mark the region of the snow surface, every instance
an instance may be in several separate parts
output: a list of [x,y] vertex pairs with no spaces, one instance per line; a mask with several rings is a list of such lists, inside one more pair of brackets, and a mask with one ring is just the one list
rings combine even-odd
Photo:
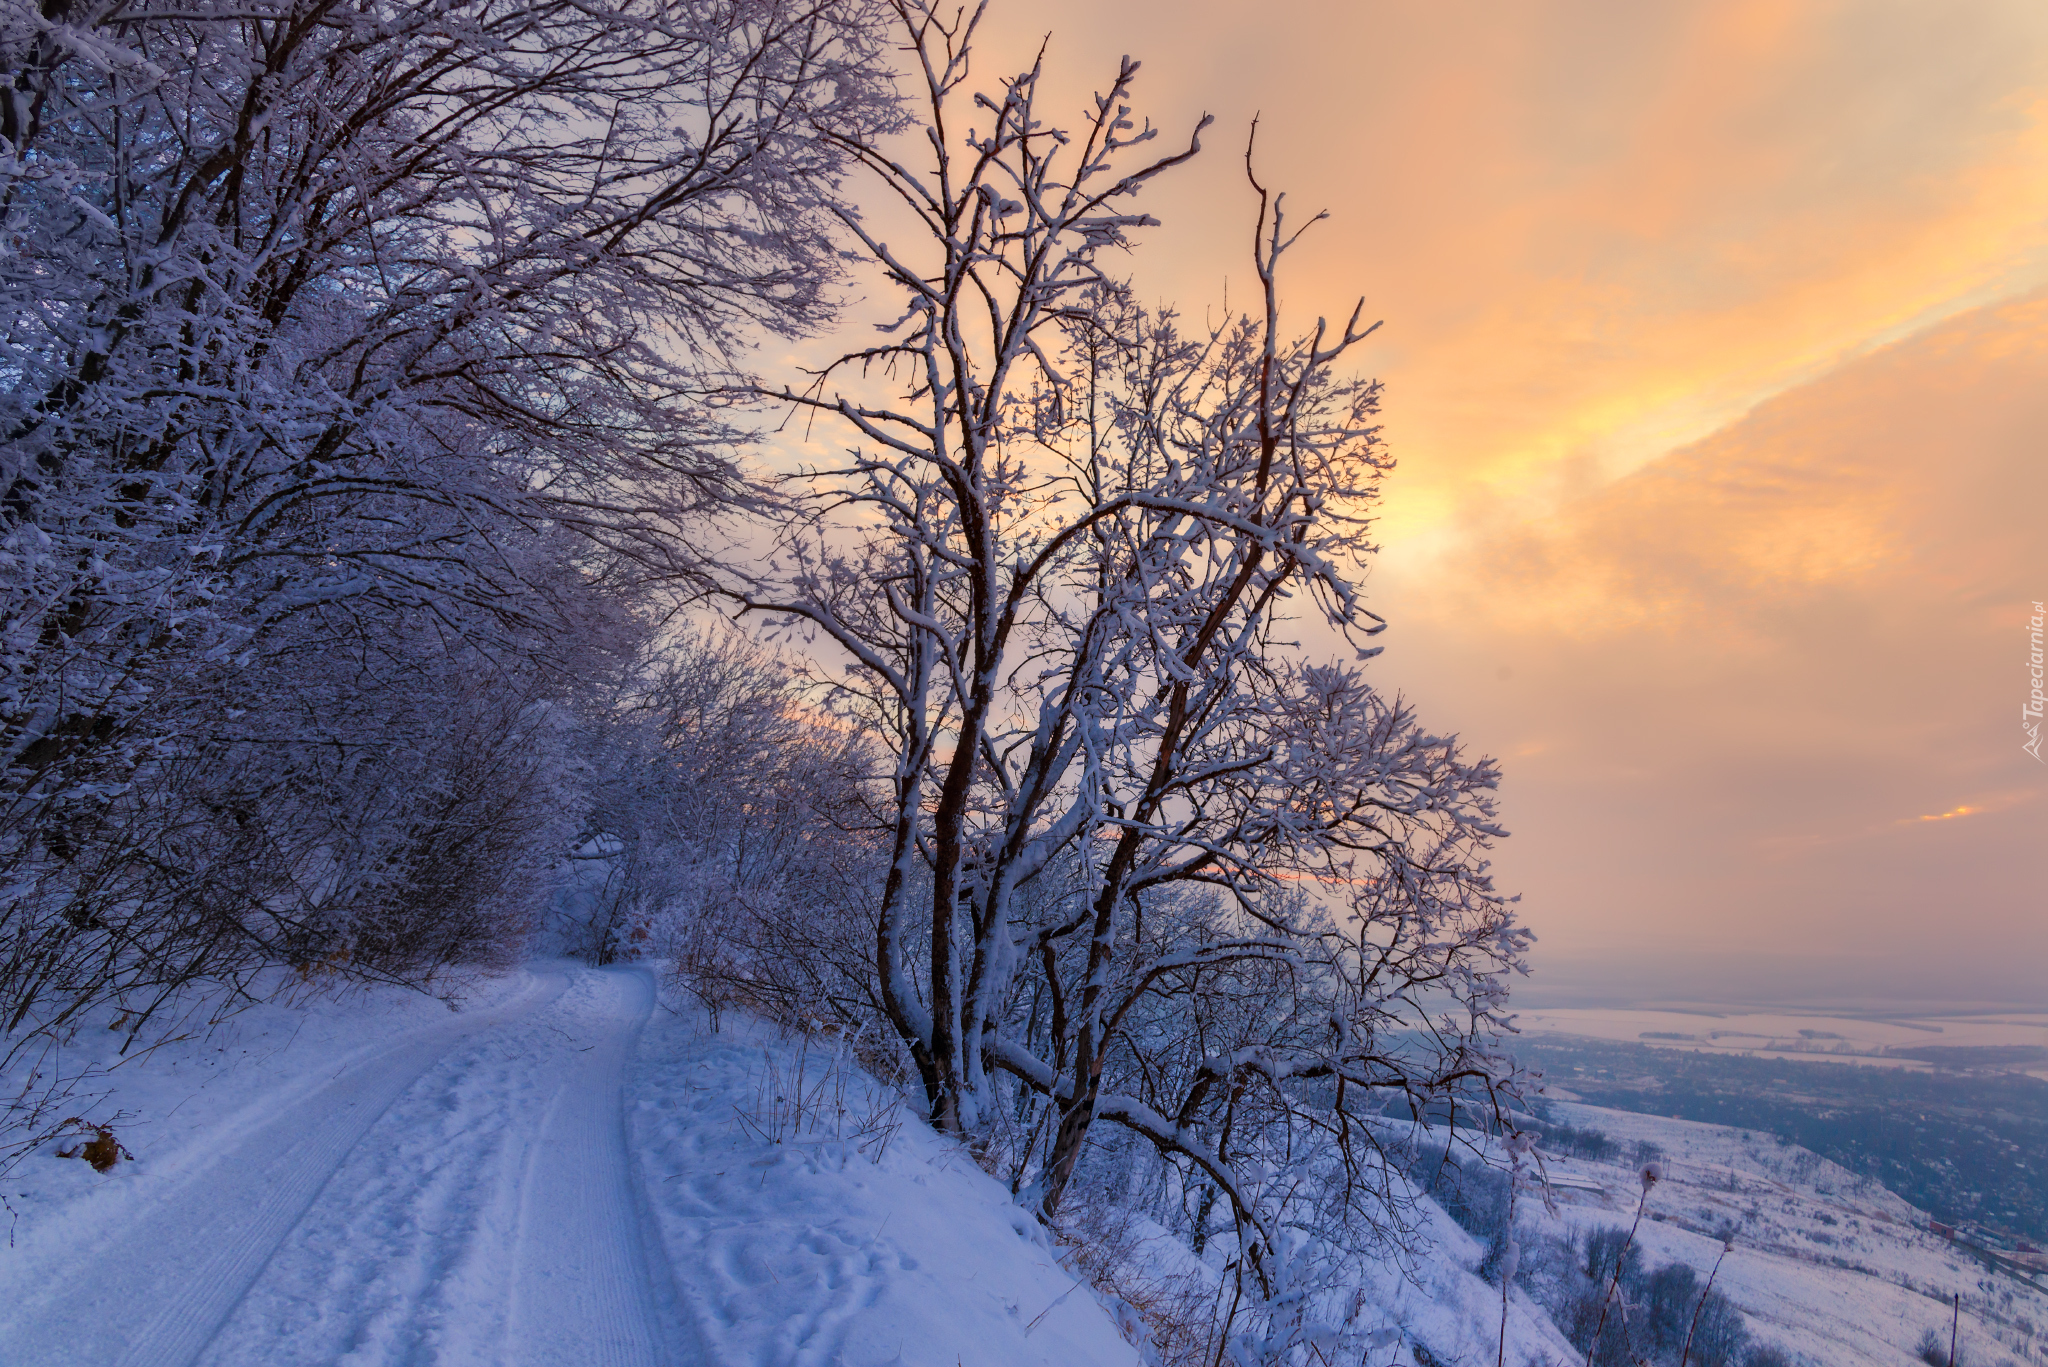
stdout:
[[[103,1175],[47,1146],[7,1178],[14,1245],[0,1248],[0,1367],[89,1362],[127,1367],[297,1367],[301,1364],[711,1364],[727,1367],[1140,1367],[1131,1312],[1075,1278],[1073,1260],[959,1146],[923,1125],[828,1035],[789,1037],[729,1012],[715,1033],[695,1007],[661,996],[652,970],[549,963],[448,984],[460,1009],[395,989],[254,1006],[209,1023],[202,1009],[186,1037],[113,1070],[114,1094],[96,1105],[134,1156]],[[1357,1268],[1356,1322],[1387,1326],[1370,1367],[1411,1367],[1419,1342],[1440,1362],[1494,1362],[1500,1329],[1500,1292],[1473,1274],[1484,1248],[1423,1199],[1419,1251]],[[1519,1290],[1509,1306],[1507,1362],[1570,1362],[1578,1355]],[[1142,1221],[1159,1271],[1216,1279],[1219,1251],[1203,1263],[1166,1231]],[[94,1019],[70,1040],[71,1065],[114,1062],[121,1035]]]
[[[1736,1240],[1714,1283],[1742,1312],[1754,1339],[1779,1346],[1799,1362],[1834,1367],[1909,1367],[1922,1332],[1936,1328],[1946,1344],[1950,1294],[1962,1293],[1962,1360],[1986,1364],[2048,1363],[2048,1291],[1986,1267],[1928,1230],[1928,1216],[1881,1186],[1801,1148],[1759,1132],[1557,1102],[1552,1113],[1573,1126],[1598,1130],[1628,1146],[1647,1141],[1663,1149],[1665,1178],[1652,1191],[1637,1238],[1650,1265],[1686,1261],[1705,1279],[1722,1251],[1721,1232],[1732,1230]],[[1633,1161],[1608,1164],[1551,1156],[1547,1161],[1561,1218],[1551,1223],[1532,1208],[1532,1218],[1556,1230],[1629,1225],[1641,1189]]]
[[677,1285],[688,1289],[687,1326],[693,1361],[726,1365],[827,1364],[952,1367],[966,1363],[1132,1365],[1140,1360],[1103,1307],[1061,1264],[1038,1226],[959,1146],[909,1117],[827,1043],[803,1053],[762,1026],[728,1015],[715,1035],[684,1012],[652,1029],[634,1069],[632,1125],[661,1238]]
[[[464,1011],[397,994],[243,1013],[217,1038],[162,1051],[143,1068],[123,1069],[114,1103],[151,1117],[118,1130],[137,1158],[103,1174],[47,1153],[30,1157],[9,1179],[16,1245],[0,1252],[0,1363],[224,1367],[387,1363],[702,1364],[1063,1364],[1130,1367],[1139,1360],[1103,1307],[1063,1269],[1035,1227],[960,1150],[870,1096],[852,1119],[885,1121],[866,1146],[791,1127],[776,1144],[759,1028],[741,1024],[707,1037],[695,1020],[658,1009],[652,973],[555,964],[477,983]],[[844,1068],[832,1094],[873,1083]]]
[[1542,1309],[1517,1287],[1510,1298],[1505,1345],[1501,1344],[1501,1291],[1471,1272],[1485,1256],[1486,1246],[1461,1228],[1432,1201],[1420,1197],[1415,1208],[1427,1240],[1428,1256],[1389,1261],[1362,1269],[1362,1285],[1371,1301],[1382,1307],[1387,1323],[1399,1329],[1402,1341],[1391,1360],[1403,1365],[1416,1361],[1408,1342],[1420,1341],[1438,1362],[1483,1365],[1503,1360],[1512,1367],[1562,1367],[1582,1358]]

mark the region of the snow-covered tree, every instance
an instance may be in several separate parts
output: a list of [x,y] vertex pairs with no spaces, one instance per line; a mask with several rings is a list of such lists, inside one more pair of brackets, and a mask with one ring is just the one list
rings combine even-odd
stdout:
[[872,936],[871,904],[880,882],[861,788],[875,761],[864,738],[819,717],[801,703],[786,666],[735,631],[686,631],[663,641],[608,707],[586,741],[594,760],[585,830],[577,841],[585,874],[565,893],[560,921],[570,947],[602,964],[622,954],[651,953],[670,958],[706,1000],[741,1002],[786,1020],[824,1016],[849,1026],[872,1015],[866,960],[857,947]]
[[[868,0],[457,0],[424,6],[389,0],[48,0],[0,7],[0,893],[0,1020],[10,1031],[113,995],[279,957],[362,963],[391,904],[336,897],[354,850],[386,890],[469,868],[458,905],[495,894],[452,832],[492,821],[434,806],[486,773],[523,792],[537,781],[487,730],[534,738],[633,649],[655,590],[698,574],[708,515],[749,499],[716,398],[749,336],[815,328],[833,304],[839,137],[867,137],[896,117]],[[240,896],[194,919],[187,833],[204,828],[206,849],[252,857]],[[473,733],[481,771],[453,755]],[[268,828],[274,859],[241,833]]]
[[[1199,145],[1154,157],[1128,103],[1137,65],[1127,60],[1078,129],[1045,118],[1036,66],[981,94],[967,86],[975,22],[895,4],[926,128],[911,161],[877,139],[841,138],[915,231],[849,226],[901,308],[884,337],[777,397],[845,427],[848,457],[785,480],[790,514],[772,558],[724,590],[740,608],[806,635],[844,666],[812,676],[822,698],[889,747],[885,814],[892,859],[878,914],[874,972],[886,1014],[920,1075],[934,1124],[983,1143],[1023,1093],[1043,1099],[1029,1189],[1051,1219],[1098,1120],[1132,1130],[1224,1201],[1244,1274],[1269,1307],[1288,1282],[1287,1223],[1306,1208],[1251,1172],[1276,1161],[1342,1195],[1332,1208],[1370,1223],[1381,1182],[1376,1119],[1391,1098],[1421,1105],[1492,1086],[1503,1068],[1490,1049],[1527,938],[1485,873],[1498,771],[1370,687],[1358,666],[1381,624],[1359,599],[1371,509],[1388,466],[1373,423],[1379,390],[1336,371],[1369,329],[1359,318],[1292,336],[1280,320],[1278,268],[1297,235],[1256,179],[1259,312],[1199,336],[1133,305],[1105,263],[1148,223],[1133,199]],[[1283,633],[1309,631],[1352,658],[1324,663]]]

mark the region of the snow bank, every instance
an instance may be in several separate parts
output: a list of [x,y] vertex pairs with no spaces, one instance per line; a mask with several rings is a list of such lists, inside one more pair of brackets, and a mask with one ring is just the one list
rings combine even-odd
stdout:
[[857,1068],[831,1065],[831,1045],[809,1047],[798,1085],[799,1044],[727,1014],[721,1034],[704,1031],[701,1013],[656,1010],[628,1083],[630,1131],[655,1221],[704,1362],[727,1367],[896,1367],[1136,1367],[1140,1359],[1090,1290],[1064,1268],[1037,1224],[961,1148],[895,1108]]
[[[668,1260],[693,1314],[703,1360],[731,1367],[947,1367],[1126,1366],[1140,1361],[1107,1308],[1073,1274],[1036,1222],[959,1147],[899,1108],[879,1122],[880,1089],[857,1070],[832,1062],[832,1042],[786,1040],[764,1026],[726,1016],[723,1034],[706,1033],[701,1012],[659,1010],[642,1039],[629,1124]],[[1417,1344],[1440,1363],[1495,1363],[1501,1345],[1501,1292],[1474,1273],[1486,1250],[1427,1197],[1417,1197],[1418,1251],[1356,1266],[1353,1312],[1359,1324],[1385,1326],[1370,1367],[1414,1367]],[[1505,1361],[1512,1367],[1574,1361],[1578,1356],[1540,1307],[1517,1289],[1508,1307]],[[1168,1232],[1135,1216],[1153,1276],[1217,1275]]]

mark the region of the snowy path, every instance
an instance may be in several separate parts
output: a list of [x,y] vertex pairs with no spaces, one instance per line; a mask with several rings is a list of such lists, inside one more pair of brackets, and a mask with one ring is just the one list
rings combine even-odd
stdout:
[[[724,1033],[707,1033],[701,1011],[657,1009],[654,974],[553,962],[472,984],[463,1014],[402,994],[254,1009],[224,1036],[199,1039],[129,1075],[108,1110],[131,1107],[122,1134],[139,1156],[104,1174],[48,1153],[15,1170],[9,1195],[25,1212],[16,1249],[0,1248],[0,1367],[430,1367],[959,1367],[1137,1367],[1138,1356],[1039,1229],[957,1144],[930,1132],[821,1037],[807,1046],[758,1023],[729,1018]],[[784,1096],[808,1096],[805,1120],[783,1124]]]
[[646,971],[593,972],[564,965],[535,970],[526,988],[492,1008],[415,1031],[396,1044],[360,1053],[331,1076],[220,1124],[213,1144],[150,1203],[0,1292],[0,1361],[91,1362],[136,1367],[248,1367],[306,1363],[524,1363],[633,1367],[670,1362],[671,1289],[626,1150],[620,1086],[654,997]]

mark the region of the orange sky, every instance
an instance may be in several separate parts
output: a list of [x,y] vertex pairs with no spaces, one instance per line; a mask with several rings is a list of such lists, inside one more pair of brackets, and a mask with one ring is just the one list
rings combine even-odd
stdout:
[[1219,116],[1205,156],[1150,198],[1162,221],[1131,264],[1144,291],[1197,315],[1249,275],[1243,129],[1261,111],[1260,168],[1296,209],[1332,212],[1295,260],[1287,300],[1304,324],[1362,294],[1387,325],[1360,363],[1387,383],[1386,431],[1397,458],[1372,597],[1393,623],[1381,677],[1506,763],[1509,840],[1497,864],[1542,939],[1529,999],[1726,995],[1879,1000],[1906,995],[2048,1001],[2048,770],[2020,751],[2029,603],[2048,594],[2048,12],[2038,0],[1665,0],[1604,3],[1007,3],[992,13],[982,72],[991,79],[1050,31],[1055,85],[1076,108],[1126,51],[1144,60],[1140,107],[1175,135],[1204,109]]

